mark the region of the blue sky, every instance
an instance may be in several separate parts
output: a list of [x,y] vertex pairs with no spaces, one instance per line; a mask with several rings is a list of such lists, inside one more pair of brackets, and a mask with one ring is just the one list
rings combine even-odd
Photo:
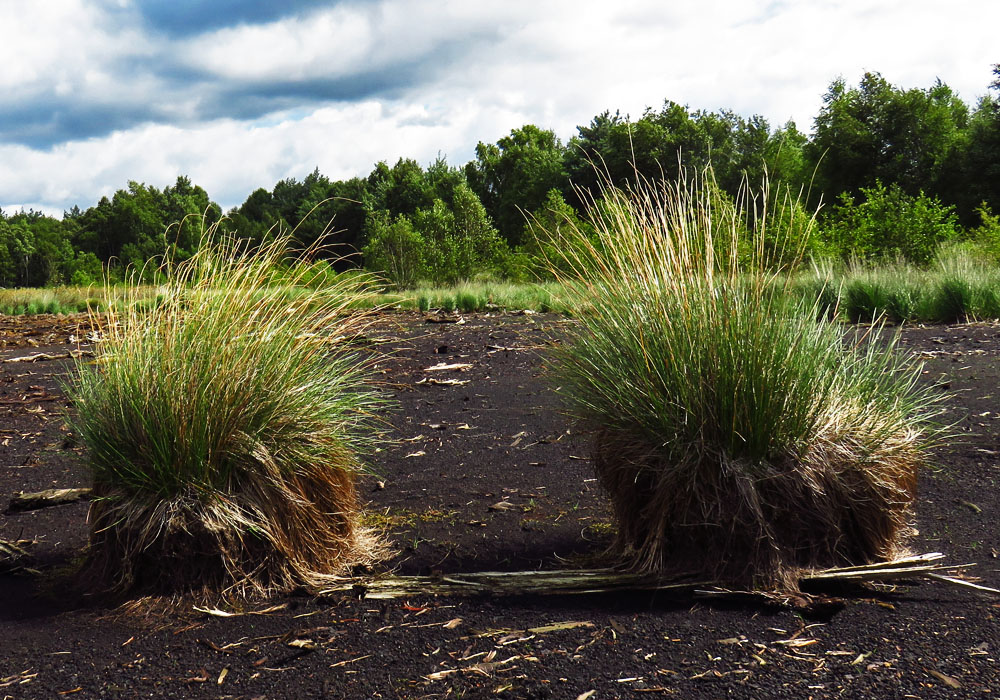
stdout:
[[317,167],[333,179],[368,173],[376,161],[410,157],[427,164],[440,153],[457,165],[471,158],[477,141],[494,141],[525,122],[554,129],[564,141],[606,108],[636,115],[669,99],[703,110],[732,109],[744,115],[763,114],[774,126],[791,119],[808,131],[830,81],[841,75],[852,85],[869,69],[902,87],[928,87],[939,77],[971,104],[984,93],[1000,55],[994,29],[1000,25],[1000,1],[987,0],[703,0],[699,2],[548,0],[451,1],[445,0],[213,0],[0,0],[0,208],[9,213],[27,206],[57,215],[75,204],[84,208],[134,180],[161,187],[186,174],[226,208],[240,203],[254,189],[287,177],[301,178]]

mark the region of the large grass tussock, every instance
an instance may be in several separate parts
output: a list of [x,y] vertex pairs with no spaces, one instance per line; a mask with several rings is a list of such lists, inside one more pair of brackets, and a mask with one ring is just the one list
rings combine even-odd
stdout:
[[885,345],[865,336],[845,343],[842,329],[809,305],[796,304],[769,261],[791,257],[780,246],[782,231],[767,228],[780,219],[781,198],[765,191],[756,200],[747,193],[733,206],[719,205],[705,179],[682,179],[676,182],[648,182],[627,193],[607,186],[590,208],[597,238],[572,230],[564,233],[566,258],[553,267],[580,300],[574,334],[553,367],[573,413],[592,430],[596,471],[612,500],[618,524],[618,550],[632,567],[643,571],[693,573],[743,585],[794,586],[796,572],[804,568],[865,563],[889,557],[903,549],[926,432],[922,421],[933,413],[933,400],[918,383],[919,368],[897,352],[894,340]]
[[204,590],[239,595],[261,594],[321,582],[378,553],[376,541],[359,524],[355,476],[361,465],[358,456],[370,447],[373,410],[378,398],[364,383],[366,361],[347,345],[366,317],[345,311],[368,293],[364,277],[346,276],[319,289],[300,284],[296,265],[275,284],[274,268],[287,264],[285,238],[256,251],[234,241],[210,238],[195,257],[172,269],[154,301],[138,286],[118,287],[108,314],[94,318],[103,339],[95,364],[80,362],[68,388],[75,407],[74,427],[85,445],[96,497],[90,510],[90,540],[84,574],[98,590],[183,592]]

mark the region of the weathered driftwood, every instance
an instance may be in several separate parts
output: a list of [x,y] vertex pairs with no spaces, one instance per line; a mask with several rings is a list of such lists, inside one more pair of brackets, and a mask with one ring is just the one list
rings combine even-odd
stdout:
[[1,361],[7,363],[12,363],[27,362],[32,363],[42,361],[51,361],[61,359],[75,359],[86,356],[94,356],[94,352],[87,350],[71,350],[64,353],[36,353],[29,355],[6,358]]
[[89,498],[91,494],[91,488],[68,488],[64,489],[50,489],[38,492],[28,493],[21,492],[13,497],[7,509],[8,513],[28,511],[53,506],[66,504]]
[[[350,592],[371,599],[387,599],[434,595],[449,596],[498,595],[547,595],[588,594],[636,591],[671,591],[682,593],[717,587],[718,582],[669,579],[660,577],[623,572],[611,569],[579,569],[573,570],[505,572],[484,572],[431,576],[384,576],[368,579],[352,579],[323,590],[324,594]],[[799,581],[804,584],[817,584],[837,582],[896,581],[923,577],[1000,595],[1000,591],[942,574],[969,565],[949,566],[938,563],[945,555],[932,553],[872,565],[827,569],[806,574]]]
[[993,594],[1000,595],[1000,589],[985,586],[951,576],[948,576],[935,573],[927,573],[926,578],[964,587],[974,590]]
[[631,574],[613,570],[597,569],[589,570],[528,571],[524,572],[483,572],[436,576],[386,576],[369,579],[349,581],[324,590],[323,593],[352,591],[367,598],[380,599],[432,594],[449,596],[547,594],[581,594],[609,592],[623,590],[663,590],[692,588],[695,584],[690,582],[677,582],[669,583],[647,575]]
[[821,570],[814,572],[811,576],[823,577],[832,573],[845,573],[855,571],[872,571],[889,568],[897,568],[901,566],[918,566],[927,563],[943,560],[945,557],[944,553],[935,552],[906,557],[902,557],[897,559],[871,564],[843,567],[838,567]]

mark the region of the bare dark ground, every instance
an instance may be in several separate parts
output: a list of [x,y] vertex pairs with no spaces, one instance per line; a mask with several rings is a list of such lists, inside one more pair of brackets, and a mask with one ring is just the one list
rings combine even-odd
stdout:
[[[0,698],[106,697],[247,698],[618,698],[674,696],[683,698],[992,697],[1000,692],[1000,599],[926,581],[890,591],[853,593],[838,613],[819,619],[785,608],[715,603],[656,594],[458,599],[417,596],[399,602],[293,595],[253,606],[253,613],[221,618],[190,609],[148,619],[80,604],[58,572],[71,565],[85,543],[86,502],[0,516],[0,540],[31,540],[32,566],[42,573],[0,574]],[[545,315],[472,315],[463,324],[426,322],[420,315],[398,314],[383,319],[371,337],[394,354],[378,368],[401,406],[389,416],[396,444],[373,457],[374,476],[363,479],[373,524],[384,526],[399,554],[385,566],[403,573],[541,569],[596,564],[610,534],[609,511],[589,469],[586,440],[572,432],[542,374],[541,356],[564,319]],[[946,552],[953,563],[978,562],[974,572],[987,585],[1000,586],[998,518],[1000,458],[1000,326],[905,328],[903,346],[926,356],[926,379],[950,391],[949,416],[961,434],[934,451],[936,467],[922,475],[914,550]],[[67,406],[58,386],[66,361],[0,364],[0,510],[16,492],[87,485],[87,475],[59,417]],[[36,352],[65,352],[79,319],[0,317],[0,360]],[[472,365],[465,369],[426,371],[441,363]]]

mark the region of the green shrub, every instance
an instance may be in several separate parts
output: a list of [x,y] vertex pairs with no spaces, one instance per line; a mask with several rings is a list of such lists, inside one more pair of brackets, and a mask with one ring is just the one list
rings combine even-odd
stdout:
[[363,250],[366,269],[379,273],[399,288],[410,289],[420,281],[450,285],[479,277],[493,277],[511,268],[510,250],[493,225],[479,199],[466,184],[459,184],[454,188],[450,205],[440,199],[433,200],[431,206],[418,209],[410,216],[399,215],[392,221],[387,210],[370,213],[366,224],[368,241]]
[[846,258],[856,258],[869,262],[889,262],[901,259],[917,265],[925,266],[932,262],[940,245],[959,238],[960,232],[953,208],[921,193],[915,197],[908,195],[896,184],[886,187],[880,182],[871,188],[861,188],[864,200],[857,204],[848,194],[842,194],[838,202],[823,219],[823,235],[829,245]]
[[715,211],[704,179],[683,177],[675,182],[647,182],[627,192],[605,186],[600,213],[590,217],[597,239],[575,229],[564,230],[566,258],[552,271],[575,293],[570,341],[558,350],[552,369],[572,412],[592,434],[594,466],[612,501],[618,525],[618,549],[633,568],[644,571],[706,574],[737,585],[793,586],[799,568],[868,563],[900,552],[927,432],[922,421],[934,412],[931,394],[917,384],[920,367],[896,352],[895,339],[844,344],[841,330],[813,305],[796,304],[766,251],[768,218],[760,218],[747,256],[737,255],[745,211]]
[[315,583],[371,557],[373,541],[358,525],[354,478],[370,442],[369,427],[377,396],[363,384],[366,363],[337,340],[354,334],[364,318],[345,311],[368,293],[364,277],[341,276],[336,285],[310,289],[286,272],[286,287],[269,287],[273,269],[286,260],[285,236],[259,250],[210,235],[198,253],[175,268],[154,298],[146,288],[129,285],[105,290],[112,302],[106,316],[92,317],[103,338],[95,364],[79,362],[67,388],[76,411],[71,425],[86,447],[95,493],[90,515],[90,541],[83,575],[99,590],[121,592],[137,589],[262,593]]
[[368,227],[368,241],[362,252],[365,262],[365,267],[382,275],[386,280],[402,289],[412,288],[418,281],[426,276],[425,250],[427,243],[421,234],[415,231],[410,220],[401,215],[390,221],[388,212],[377,212],[369,216]]
[[542,206],[528,215],[521,236],[522,243],[519,252],[527,258],[523,263],[526,273],[536,278],[552,278],[548,268],[552,266],[559,266],[566,256],[560,255],[555,248],[565,239],[560,230],[568,226],[580,231],[589,231],[588,225],[580,220],[574,208],[567,203],[558,189],[552,189],[548,193]]
[[969,232],[969,243],[974,254],[984,258],[995,265],[1000,263],[1000,215],[994,215],[987,204],[983,203],[976,211],[980,215],[981,224]]

